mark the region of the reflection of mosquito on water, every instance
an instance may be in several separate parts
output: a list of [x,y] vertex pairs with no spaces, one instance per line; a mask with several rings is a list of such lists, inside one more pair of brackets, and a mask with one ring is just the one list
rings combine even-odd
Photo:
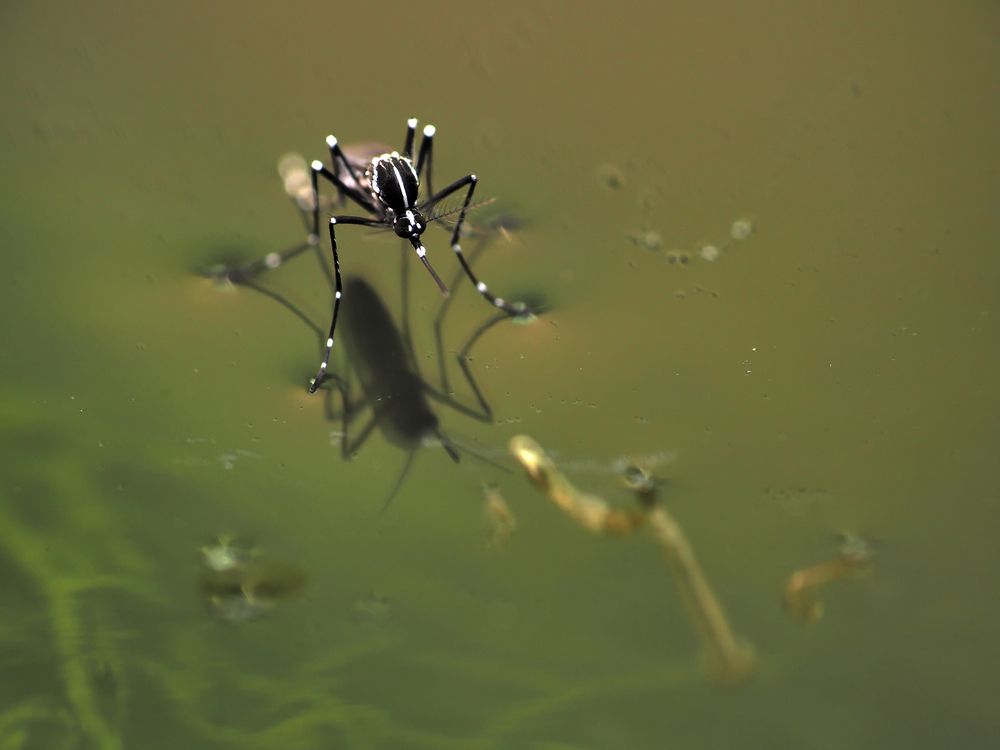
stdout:
[[[504,311],[491,316],[474,331],[455,356],[465,379],[478,403],[478,410],[464,405],[453,397],[448,377],[442,328],[452,297],[445,299],[435,317],[434,325],[441,389],[429,385],[421,374],[414,352],[409,325],[408,263],[405,248],[402,257],[402,318],[399,326],[374,288],[360,277],[346,278],[341,336],[349,372],[344,374],[328,373],[321,387],[327,394],[326,411],[329,419],[342,419],[340,442],[344,460],[350,460],[377,427],[388,442],[409,452],[404,466],[385,503],[385,508],[399,490],[420,446],[439,444],[456,463],[460,458],[457,445],[444,434],[430,401],[435,401],[483,423],[493,423],[493,412],[468,366],[469,352],[486,331],[512,315]],[[306,242],[274,255],[277,261],[264,260],[232,268],[213,269],[211,277],[251,288],[284,306],[314,331],[322,349],[327,343],[322,328],[294,302],[259,282],[257,276],[310,247]],[[501,215],[469,231],[477,241],[468,258],[473,261],[495,237],[517,227],[517,219]],[[372,417],[351,437],[350,426],[368,408]],[[294,181],[289,182],[286,157],[281,166],[289,192],[295,198]],[[515,322],[529,322],[534,318],[527,312],[512,317]],[[464,451],[502,470],[508,470],[463,447]],[[341,408],[338,414],[332,397],[339,392]],[[360,398],[352,393],[354,380],[360,388]],[[336,288],[335,280],[326,274],[332,290]],[[452,284],[460,279],[461,269]]]

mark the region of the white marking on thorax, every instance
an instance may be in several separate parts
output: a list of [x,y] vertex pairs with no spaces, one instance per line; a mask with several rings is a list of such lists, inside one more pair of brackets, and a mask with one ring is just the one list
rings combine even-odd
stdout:
[[410,206],[411,202],[408,197],[402,177],[398,169],[394,163],[393,166],[393,171],[405,206]]

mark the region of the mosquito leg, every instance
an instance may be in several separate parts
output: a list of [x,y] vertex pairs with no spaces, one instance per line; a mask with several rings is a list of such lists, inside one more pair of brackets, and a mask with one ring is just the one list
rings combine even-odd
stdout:
[[[311,181],[313,193],[312,226],[312,232],[317,238],[319,234],[319,217],[320,213],[319,188],[318,178],[321,176],[335,186],[344,195],[351,199],[367,212],[374,214],[379,212],[372,202],[371,198],[355,187],[347,184],[339,177],[331,171],[319,160],[314,160],[311,165]],[[331,153],[345,165],[352,178],[357,180],[356,173],[338,146],[335,137],[331,136],[327,139],[329,144],[332,140]]]
[[462,252],[459,240],[462,228],[469,205],[477,183],[476,175],[471,175],[467,178],[469,186],[462,209],[452,235],[452,248],[466,273],[480,294],[495,306],[512,316],[524,314],[525,310],[524,305],[513,305],[492,294],[485,283],[479,280],[474,273]]
[[[313,193],[312,226],[312,234],[318,237],[320,205],[318,187],[318,179],[320,175],[335,186],[340,194],[352,200],[367,212],[377,214],[378,210],[372,201],[371,197],[357,187],[362,184],[359,175],[340,147],[337,138],[330,134],[326,140],[330,153],[332,171],[326,167],[318,160],[311,162],[311,181]],[[341,165],[352,180],[352,184],[348,184],[339,176]]]
[[464,202],[452,234],[451,245],[465,272],[481,295],[496,307],[502,310],[511,316],[520,316],[530,311],[524,303],[512,304],[492,294],[485,283],[477,278],[467,260],[462,252],[459,240],[465,219],[478,179],[476,175],[469,175],[453,183],[435,194],[421,205],[422,210],[433,206],[445,198],[463,188],[468,186]]
[[[363,396],[356,401],[352,400],[350,382],[336,374],[329,374],[323,387],[325,394],[325,414],[328,421],[334,421],[339,418],[341,422],[340,440],[342,459],[346,461],[351,459],[377,425],[377,416],[373,414],[370,420],[362,429],[356,439],[352,442],[350,438],[350,426],[365,407],[367,402]],[[333,408],[333,394],[335,390],[341,394],[342,410],[338,414]],[[333,388],[326,385],[332,382]]]
[[418,122],[416,118],[412,118],[407,121],[407,131],[405,139],[404,148],[402,154],[406,159],[411,159],[415,133]]
[[[479,404],[480,410],[473,409],[462,404],[454,398],[454,395],[446,385],[444,393],[436,390],[425,383],[424,390],[429,397],[471,418],[484,423],[492,423],[494,418],[492,410],[474,377],[469,366],[470,359],[467,355],[471,348],[485,332],[500,322],[509,319],[506,314],[502,313],[492,317],[479,326],[456,356],[457,361],[470,388]],[[439,357],[443,358],[443,344],[439,339]]]
[[205,276],[220,282],[228,282],[235,285],[244,284],[253,279],[263,272],[274,269],[312,247],[316,244],[311,237],[304,241],[299,243],[280,252],[272,252],[254,262],[242,264],[233,268],[221,267],[216,267],[205,272]]
[[385,512],[388,508],[401,487],[412,465],[417,453],[419,445],[411,449],[403,468],[381,509],[381,512]]
[[335,289],[334,298],[334,308],[329,332],[322,361],[317,375],[310,386],[309,392],[314,394],[321,385],[327,369],[333,345],[335,331],[342,294],[342,279],[340,269],[335,227],[338,223],[377,227],[383,225],[379,221],[365,217],[351,216],[341,216],[339,217],[331,217],[329,226],[334,266]]
[[469,364],[471,360],[468,356],[469,351],[482,335],[491,328],[507,318],[507,314],[500,314],[487,321],[474,331],[468,341],[456,355],[457,362],[469,386],[472,390],[482,410],[482,415],[486,418],[481,421],[492,420],[493,412],[472,373]]
[[261,285],[254,280],[250,279],[243,281],[244,285],[252,289],[262,295],[270,298],[279,303],[307,325],[316,334],[318,339],[322,342],[322,330],[301,308],[282,295],[266,287]]
[[426,125],[423,131],[423,138],[415,169],[419,180],[424,165],[426,162],[426,174],[424,179],[424,183],[426,187],[425,195],[429,196],[433,195],[432,180],[432,169],[433,139],[436,131],[435,127],[431,125]]
[[346,461],[351,460],[373,431],[378,424],[378,418],[374,414],[369,421],[360,432],[352,444],[347,434],[346,426],[344,431],[345,433],[342,444],[342,458]]
[[[451,391],[445,357],[445,350],[443,338],[443,326],[445,318],[454,298],[450,296],[442,302],[433,323],[438,360],[439,374],[442,389],[446,394]],[[475,260],[488,244],[490,237],[482,236],[469,255],[470,262]],[[453,289],[459,282],[464,272],[461,268],[456,271],[448,286]]]
[[[338,162],[346,168],[347,173],[354,182],[354,187],[362,184],[358,174],[353,166],[340,147],[337,139],[332,134],[325,139],[331,154],[331,166],[336,166]],[[352,192],[357,193],[363,199],[359,202],[356,196],[351,196],[364,208],[371,209],[371,201],[355,187],[347,194]],[[339,169],[335,170],[339,173]]]

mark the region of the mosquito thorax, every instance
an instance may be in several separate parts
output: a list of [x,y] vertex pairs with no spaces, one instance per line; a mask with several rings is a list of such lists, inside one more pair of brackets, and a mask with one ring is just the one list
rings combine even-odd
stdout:
[[410,158],[400,156],[397,151],[374,158],[366,173],[373,195],[378,202],[399,216],[416,205],[419,188],[419,180]]

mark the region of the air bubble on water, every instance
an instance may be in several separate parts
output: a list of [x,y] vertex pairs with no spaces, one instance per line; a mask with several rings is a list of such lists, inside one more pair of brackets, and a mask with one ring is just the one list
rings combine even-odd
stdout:
[[743,218],[736,221],[732,224],[730,232],[733,239],[737,241],[741,241],[747,239],[753,231],[753,225],[750,219]]

